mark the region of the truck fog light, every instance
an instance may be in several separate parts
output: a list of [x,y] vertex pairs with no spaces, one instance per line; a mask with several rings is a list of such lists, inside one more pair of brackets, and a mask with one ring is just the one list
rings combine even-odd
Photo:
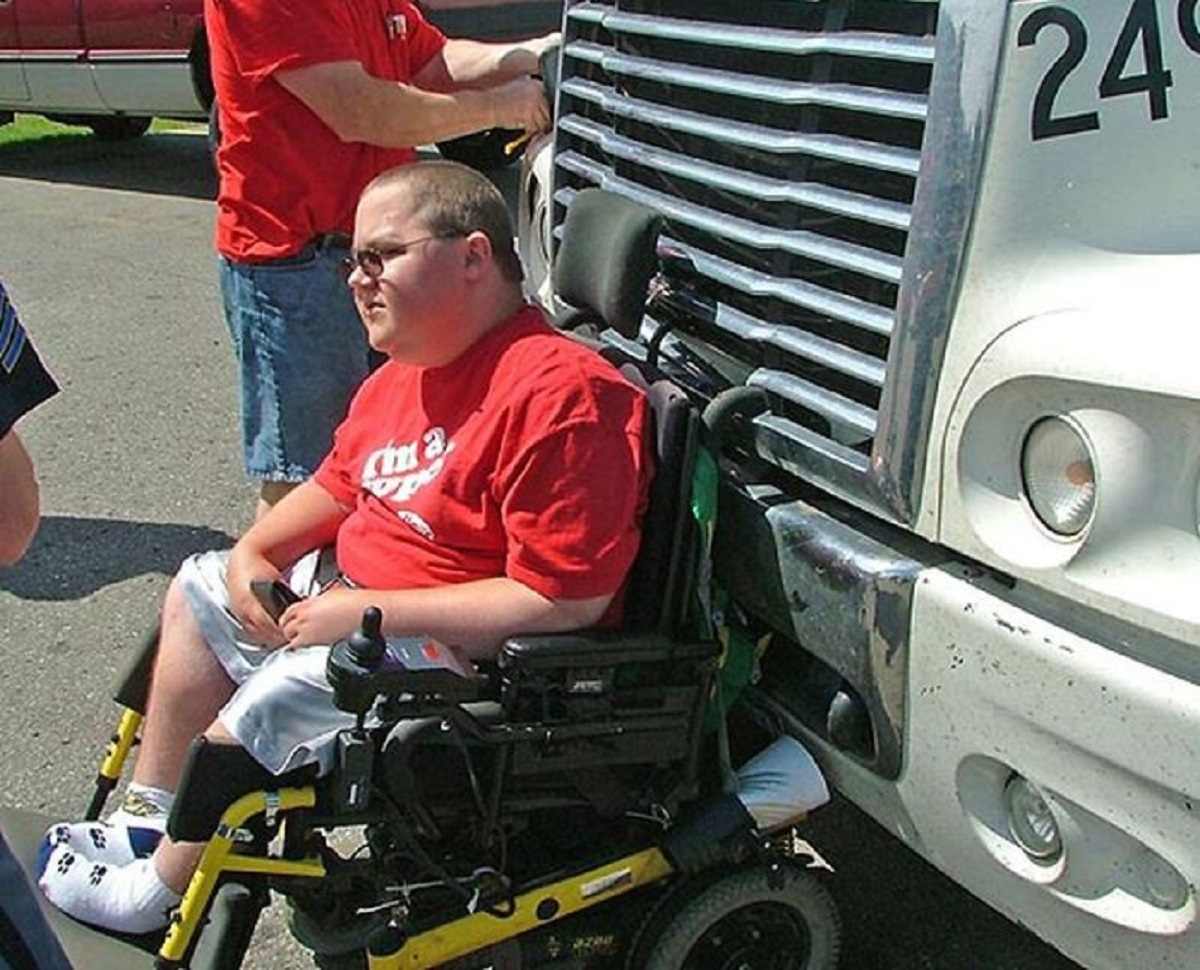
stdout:
[[1040,419],[1029,431],[1022,448],[1021,461],[1022,479],[1028,501],[1040,521],[1054,533],[1068,537],[1078,535],[1090,522],[1095,506],[1095,483],[1094,464],[1087,442],[1072,422],[1058,417]]
[[1013,774],[1005,786],[1003,796],[1009,830],[1014,840],[1031,858],[1044,863],[1054,862],[1062,853],[1062,843],[1057,823],[1047,803],[1038,788],[1022,776]]

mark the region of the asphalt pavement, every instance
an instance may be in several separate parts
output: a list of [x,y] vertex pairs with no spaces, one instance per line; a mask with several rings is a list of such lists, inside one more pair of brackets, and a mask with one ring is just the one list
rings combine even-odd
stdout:
[[[230,342],[220,314],[212,242],[215,182],[203,132],[150,135],[131,143],[103,144],[88,137],[0,147],[0,274],[63,392],[19,425],[41,473],[44,519],[36,544],[18,568],[0,571],[0,731],[8,765],[0,802],[67,818],[81,817],[115,711],[108,697],[180,560],[192,552],[231,545],[251,516],[255,494],[240,469],[235,369]],[[848,805],[837,805],[817,815],[807,833],[835,869],[829,884],[841,908],[845,932],[842,966],[851,970],[1065,970],[1076,965],[969,896]],[[282,928],[277,905],[261,928],[248,965],[283,970],[311,965]],[[511,198],[512,171],[497,177]]]

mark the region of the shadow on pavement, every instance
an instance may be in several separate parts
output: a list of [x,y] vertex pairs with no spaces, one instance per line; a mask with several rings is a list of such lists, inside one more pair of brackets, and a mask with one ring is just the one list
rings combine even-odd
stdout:
[[107,586],[145,574],[173,575],[184,558],[193,553],[232,546],[235,537],[210,528],[170,523],[137,522],[107,519],[50,516],[43,519],[34,544],[16,570],[0,570],[0,589],[22,599],[37,601],[66,601],[80,599]]
[[132,140],[112,142],[101,141],[88,133],[62,134],[0,145],[0,176],[202,199],[214,199],[216,194],[216,176],[204,129],[148,134]]

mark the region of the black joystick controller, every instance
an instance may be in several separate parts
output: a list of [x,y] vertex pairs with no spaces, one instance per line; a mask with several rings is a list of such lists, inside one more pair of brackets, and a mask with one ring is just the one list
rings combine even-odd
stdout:
[[327,662],[327,677],[334,690],[334,702],[338,709],[361,716],[371,708],[378,691],[372,675],[380,666],[386,651],[386,642],[381,632],[382,614],[380,608],[372,606],[364,610],[360,629],[356,631],[348,638],[332,645]]
[[372,606],[364,609],[360,629],[351,635],[346,644],[346,649],[349,659],[367,669],[372,669],[378,666],[386,650],[386,642],[381,632],[382,620],[382,612],[378,607]]
[[374,704],[379,692],[376,676],[386,653],[387,645],[381,631],[382,615],[380,608],[372,606],[364,610],[360,628],[348,638],[333,645],[327,659],[327,676],[334,690],[334,702],[339,709],[355,715],[356,723],[354,729],[339,732],[337,739],[336,764],[333,773],[332,787],[335,803],[345,812],[364,810],[369,802],[373,769],[373,745],[364,728],[365,716]]

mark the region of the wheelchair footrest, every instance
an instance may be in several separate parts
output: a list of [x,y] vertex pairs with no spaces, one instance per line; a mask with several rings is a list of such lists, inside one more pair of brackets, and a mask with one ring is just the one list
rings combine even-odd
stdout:
[[[109,934],[76,921],[51,905],[36,887],[36,866],[39,848],[45,832],[57,818],[14,809],[0,808],[0,893],[3,897],[2,909],[11,916],[36,967],[57,970],[70,966],[92,970],[150,970],[154,965],[154,953],[161,941],[162,933],[134,937]],[[4,946],[0,946],[0,965],[5,965]],[[15,945],[15,941],[6,939],[5,944]]]

